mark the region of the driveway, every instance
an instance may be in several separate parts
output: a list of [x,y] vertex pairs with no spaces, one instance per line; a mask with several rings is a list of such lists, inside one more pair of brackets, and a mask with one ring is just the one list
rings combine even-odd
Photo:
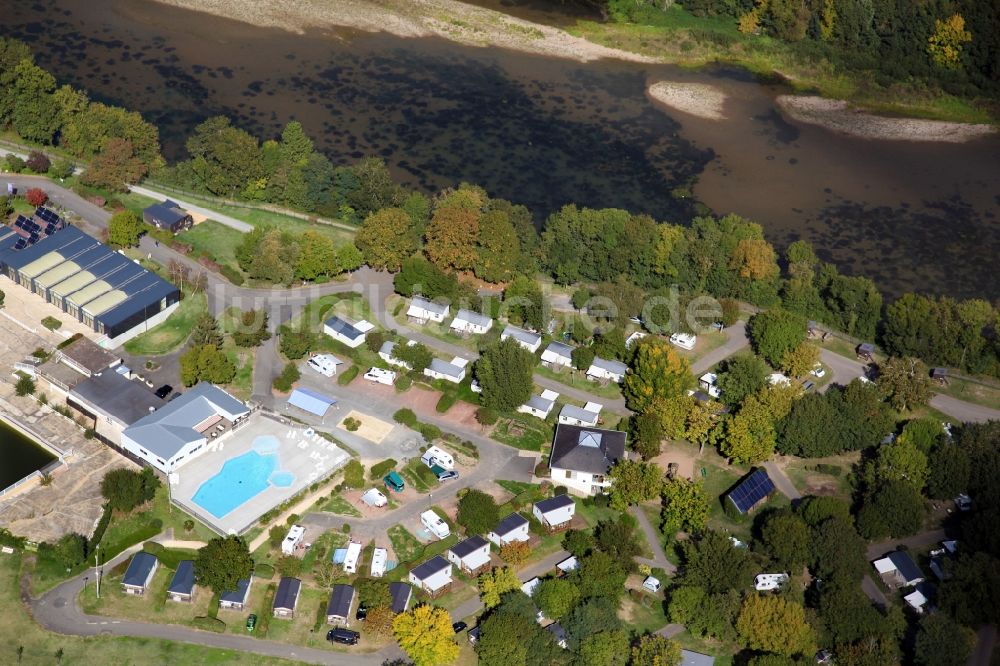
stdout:
[[663,550],[659,531],[654,528],[646,514],[640,506],[634,506],[630,508],[630,512],[636,520],[646,539],[653,553],[653,558],[636,558],[639,562],[655,568],[659,568],[664,570],[671,575],[676,574],[676,566],[669,562]]
[[997,629],[995,625],[985,625],[977,631],[977,638],[974,650],[967,663],[967,666],[990,666],[993,661],[992,657],[997,633]]
[[801,499],[801,495],[783,469],[777,465],[774,461],[766,461],[764,466],[769,476],[779,491],[789,499],[794,502]]
[[697,377],[748,345],[749,341],[746,334],[746,323],[738,320],[735,324],[722,330],[727,338],[723,345],[709,352],[692,364],[691,371]]

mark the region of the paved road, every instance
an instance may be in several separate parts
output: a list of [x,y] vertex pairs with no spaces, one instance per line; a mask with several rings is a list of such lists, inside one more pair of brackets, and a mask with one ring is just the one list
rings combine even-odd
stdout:
[[662,569],[672,575],[676,572],[676,566],[671,563],[667,558],[662,547],[661,537],[659,532],[651,523],[648,517],[641,507],[637,506],[630,507],[630,513],[635,517],[640,528],[643,532],[648,543],[653,553],[653,559],[638,557],[638,561],[651,567]]
[[933,545],[947,539],[948,535],[944,529],[937,529],[924,532],[911,536],[903,538],[887,540],[875,543],[869,545],[867,551],[867,559],[872,560],[882,557],[889,552],[895,550],[901,546],[905,546],[910,550],[922,548]]
[[977,640],[974,650],[967,663],[967,666],[989,666],[994,663],[992,658],[997,634],[997,629],[996,625],[984,625],[977,633]]
[[167,198],[179,204],[183,208],[211,219],[223,225],[244,233],[252,232],[253,226],[245,222],[219,212],[205,208],[193,203],[189,200],[179,199],[176,195],[163,193],[149,188],[132,184],[129,188],[131,192],[158,200],[163,200]]
[[888,608],[890,604],[888,599],[879,586],[870,575],[866,574],[863,578],[861,584],[861,588],[865,595],[876,605],[884,609]]
[[801,495],[785,472],[773,461],[768,461],[763,464],[769,476],[779,491],[793,502],[797,500],[801,499]]
[[749,344],[746,332],[746,324],[742,321],[738,321],[733,325],[722,330],[728,338],[723,345],[709,352],[692,364],[691,369],[693,374],[697,377],[732,355]]

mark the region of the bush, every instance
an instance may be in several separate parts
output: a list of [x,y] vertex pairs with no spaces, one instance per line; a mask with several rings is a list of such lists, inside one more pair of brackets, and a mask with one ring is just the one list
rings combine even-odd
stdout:
[[370,468],[369,477],[372,480],[380,480],[398,465],[397,461],[390,458],[375,464]]
[[446,393],[442,394],[436,405],[436,411],[440,413],[445,413],[453,406],[456,401],[456,397],[452,394]]
[[196,628],[219,633],[225,633],[227,626],[225,622],[217,618],[205,616],[198,616],[193,619],[193,624]]
[[387,337],[383,331],[375,330],[368,333],[365,339],[365,343],[367,347],[371,352],[375,353],[379,352]]
[[441,429],[433,424],[422,423],[418,425],[417,429],[422,435],[427,442],[432,442],[441,437],[442,433]]
[[5,159],[5,170],[12,173],[20,173],[26,168],[26,162],[21,158],[11,153],[8,153]]
[[76,333],[71,336],[65,340],[59,343],[56,347],[57,350],[61,350],[67,347],[78,340],[83,337],[81,333]]
[[18,379],[15,385],[15,391],[16,395],[22,397],[34,394],[36,387],[35,383],[31,377],[27,376],[23,376]]
[[353,417],[349,417],[344,420],[343,426],[346,430],[350,432],[355,432],[359,429],[361,425],[361,421]]
[[393,417],[396,422],[411,428],[415,427],[417,423],[417,418],[414,412],[408,408],[401,408],[394,413]]
[[54,161],[51,165],[47,174],[54,178],[64,179],[72,175],[75,169],[75,168],[72,162],[66,159],[61,158]]
[[493,425],[497,423],[499,417],[497,411],[488,407],[480,407],[475,414],[476,420],[481,424],[487,426]]
[[350,534],[351,530],[351,525],[348,523],[344,523],[341,528],[341,532],[345,534]]
[[342,386],[347,385],[357,377],[359,373],[359,368],[357,365],[353,365],[338,376],[337,383]]
[[43,190],[39,188],[32,188],[26,191],[25,197],[26,201],[33,207],[38,207],[44,205],[48,199],[47,193]]
[[255,563],[254,568],[254,575],[263,579],[269,579],[273,577],[274,573],[274,568],[272,565],[264,563]]
[[568,489],[564,486],[555,486],[553,493],[555,496],[566,495],[568,494]]
[[49,329],[53,331],[57,330],[61,328],[62,324],[61,320],[51,316],[47,316],[41,320],[42,325]]
[[278,391],[284,393],[289,392],[294,384],[301,377],[300,372],[295,363],[289,361],[285,366],[281,373],[273,382],[273,387]]
[[364,472],[364,466],[357,459],[353,459],[344,466],[344,482],[347,487],[356,489],[360,489],[365,485]]
[[148,553],[158,556],[162,554],[165,549],[163,545],[157,542],[153,541],[148,541],[143,544],[143,550]]
[[395,384],[395,390],[398,392],[404,392],[412,386],[413,380],[410,375],[406,374],[399,376]]
[[289,515],[286,519],[286,525],[291,526],[295,524],[300,520],[301,516],[294,513]]
[[221,265],[218,272],[230,282],[237,286],[241,286],[245,281],[243,275],[237,270],[228,265]]
[[186,533],[189,533],[193,531],[195,527],[195,522],[191,519],[186,519],[183,523],[183,528]]
[[36,173],[40,174],[44,174],[48,172],[51,166],[51,161],[45,154],[39,151],[31,151],[26,162],[27,167]]
[[724,326],[728,327],[733,325],[738,321],[741,314],[738,301],[730,298],[722,298],[720,302],[722,309],[722,318],[721,320]]
[[534,476],[541,478],[547,478],[550,474],[550,470],[548,466],[545,462],[541,462],[536,465],[534,472]]

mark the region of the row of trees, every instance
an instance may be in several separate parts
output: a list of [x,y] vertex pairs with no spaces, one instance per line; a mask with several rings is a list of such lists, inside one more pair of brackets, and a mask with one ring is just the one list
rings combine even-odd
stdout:
[[[228,354],[222,349],[226,336],[221,330],[218,321],[208,313],[204,312],[198,316],[189,339],[189,348],[179,359],[181,379],[185,386],[191,386],[202,380],[218,384],[227,384],[234,379],[237,369],[235,364]],[[257,347],[270,337],[267,312],[250,310],[241,313],[231,335],[233,341],[237,346],[246,348]]]
[[260,225],[244,235],[235,253],[238,264],[242,271],[255,280],[276,284],[289,284],[294,280],[319,281],[326,280],[335,275],[355,270],[362,265],[362,254],[351,242],[337,246],[331,236],[320,231],[309,230],[298,234],[264,225]]

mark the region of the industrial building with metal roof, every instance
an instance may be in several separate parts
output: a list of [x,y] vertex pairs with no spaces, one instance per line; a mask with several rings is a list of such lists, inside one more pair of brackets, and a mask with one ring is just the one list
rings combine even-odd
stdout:
[[[180,301],[180,290],[132,260],[74,227],[69,226],[47,209],[39,208],[35,215],[36,222],[20,216],[14,226],[0,226],[0,272],[109,339],[102,346],[113,348],[166,318]],[[52,218],[59,222],[49,222],[43,231],[35,229]]]

